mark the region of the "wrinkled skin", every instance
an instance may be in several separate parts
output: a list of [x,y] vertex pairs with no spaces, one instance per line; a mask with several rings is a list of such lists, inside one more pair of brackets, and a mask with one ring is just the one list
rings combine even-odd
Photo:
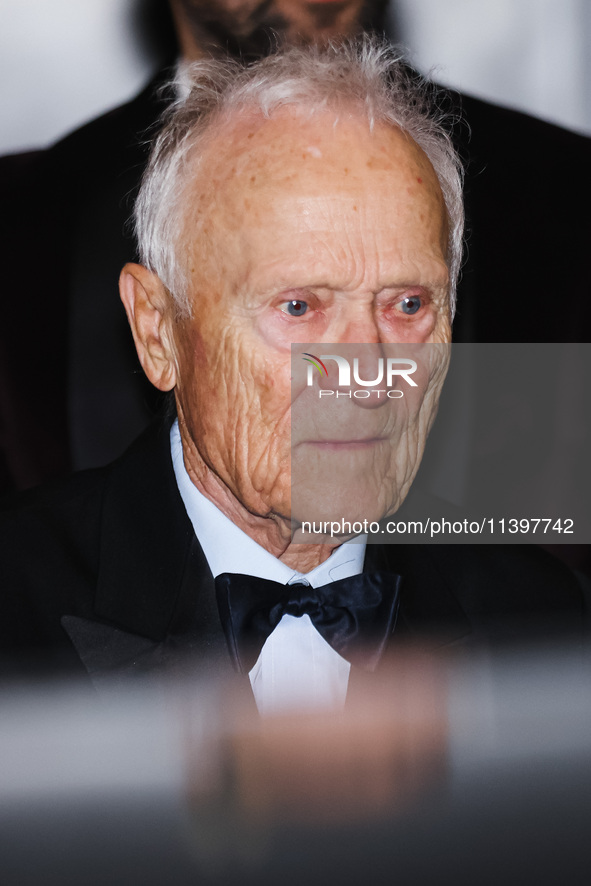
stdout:
[[[193,310],[191,318],[178,320],[162,283],[140,266],[127,266],[122,275],[122,291],[144,368],[156,387],[175,390],[186,467],[195,485],[248,534],[275,555],[305,572],[328,555],[329,549],[290,545],[291,489],[290,462],[291,342],[446,342],[450,340],[446,221],[442,195],[433,169],[422,151],[399,130],[379,124],[371,134],[366,120],[342,112],[338,121],[328,110],[310,117],[287,107],[268,120],[252,115],[224,124],[206,150],[193,186],[182,249],[188,263]],[[434,371],[426,400],[428,414],[416,420],[408,449],[420,458],[444,376]],[[419,309],[410,315],[403,311],[409,297]],[[299,317],[290,313],[292,301],[297,301]],[[401,498],[397,492],[385,495],[392,501]],[[366,458],[375,460],[368,442]]]
[[273,48],[275,38],[279,44],[323,42],[336,37],[350,37],[373,27],[378,31],[383,29],[384,0],[290,0],[171,0],[171,5],[184,58],[195,60],[205,53],[216,49],[236,55],[242,54],[255,57],[266,54]]
[[[366,381],[378,378],[379,360],[385,366],[389,358],[415,361],[416,367],[412,375],[414,387],[397,377],[390,388],[385,379],[373,388],[356,383],[353,375],[350,385],[340,386],[334,362],[327,359],[328,377],[314,373],[312,386],[298,384],[306,364],[294,357],[292,364],[292,456],[291,461],[292,493],[291,506],[295,540],[319,541],[341,536],[350,537],[355,531],[337,528],[337,523],[374,522],[396,512],[408,493],[421,461],[426,439],[436,413],[441,389],[449,365],[450,346],[446,344],[405,344],[334,344],[314,347],[346,358],[350,367],[359,366],[359,378]],[[300,526],[304,521],[315,524],[312,536],[308,528],[303,535]]]

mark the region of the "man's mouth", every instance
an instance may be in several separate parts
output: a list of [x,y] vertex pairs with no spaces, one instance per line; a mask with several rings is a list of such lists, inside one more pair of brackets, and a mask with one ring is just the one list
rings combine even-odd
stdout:
[[302,445],[306,445],[324,451],[350,451],[370,449],[389,440],[387,436],[374,436],[348,439],[332,439],[310,440],[303,441]]

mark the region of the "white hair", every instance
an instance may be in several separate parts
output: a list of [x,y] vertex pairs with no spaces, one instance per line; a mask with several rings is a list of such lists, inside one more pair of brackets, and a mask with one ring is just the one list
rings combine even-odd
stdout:
[[462,168],[433,95],[434,87],[408,70],[399,53],[381,39],[365,36],[359,39],[325,46],[294,47],[248,65],[232,59],[207,59],[186,66],[176,91],[186,93],[165,111],[163,126],[154,143],[135,207],[135,226],[141,262],[160,277],[174,299],[181,315],[190,315],[191,308],[186,266],[176,255],[182,241],[187,209],[187,183],[196,177],[206,136],[215,136],[216,126],[248,110],[269,117],[278,109],[292,104],[310,112],[346,109],[356,111],[367,118],[371,130],[378,122],[392,125],[407,133],[427,156],[437,176],[445,202],[449,232],[447,258],[450,275],[450,305],[453,313],[457,280],[461,262],[463,227]]

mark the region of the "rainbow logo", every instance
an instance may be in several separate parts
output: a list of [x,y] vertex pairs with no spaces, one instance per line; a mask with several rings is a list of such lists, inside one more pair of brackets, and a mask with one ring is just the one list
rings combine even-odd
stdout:
[[304,353],[301,358],[313,366],[320,372],[322,377],[323,373],[326,377],[328,374],[327,370],[324,364],[319,358],[312,354]]

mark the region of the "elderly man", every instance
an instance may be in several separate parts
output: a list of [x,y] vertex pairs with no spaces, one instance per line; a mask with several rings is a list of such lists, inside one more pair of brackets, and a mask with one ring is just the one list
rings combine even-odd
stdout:
[[[286,704],[339,703],[347,691],[350,666],[375,668],[392,638],[436,634],[436,643],[514,637],[538,628],[578,628],[580,594],[568,571],[543,553],[457,547],[365,547],[357,541],[300,545],[293,541],[290,472],[291,345],[312,342],[388,347],[391,343],[439,348],[451,339],[451,300],[460,261],[462,215],[459,166],[448,136],[425,108],[425,98],[382,44],[366,43],[326,50],[297,49],[248,67],[214,60],[197,64],[188,96],[174,106],[153,151],[135,211],[143,264],[127,264],[121,275],[121,292],[144,371],[157,389],[174,393],[178,421],[152,428],[113,466],[76,476],[56,489],[30,493],[2,518],[3,649],[86,669],[95,681],[114,672],[159,669],[179,657],[206,658],[221,673],[232,664],[250,677],[258,707],[265,712]],[[445,368],[441,359],[429,370],[408,477],[418,465]],[[357,460],[380,464],[380,434],[343,442]],[[398,487],[384,495],[383,516],[403,494]],[[399,483],[385,468],[381,485]]]

